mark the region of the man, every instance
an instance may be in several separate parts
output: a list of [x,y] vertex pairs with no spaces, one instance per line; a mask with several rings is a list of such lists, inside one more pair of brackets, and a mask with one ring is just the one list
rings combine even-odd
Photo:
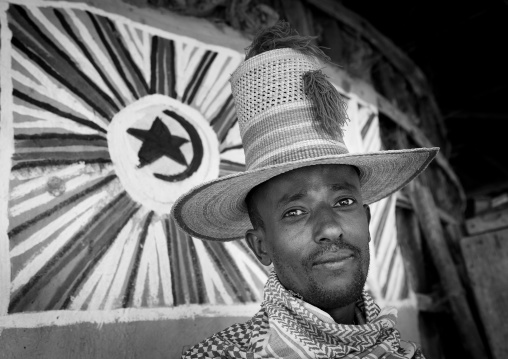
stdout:
[[273,270],[265,286],[264,300],[258,313],[247,323],[233,325],[198,344],[184,354],[183,358],[424,358],[415,344],[401,341],[395,326],[396,313],[394,309],[381,310],[364,290],[369,264],[369,204],[398,190],[423,171],[437,153],[437,147],[350,155],[344,143],[342,129],[347,117],[340,95],[320,70],[327,58],[320,49],[312,45],[310,37],[301,37],[284,21],[256,36],[244,61],[232,75],[231,81],[246,158],[246,172],[223,177],[198,186],[178,199],[172,213],[179,226],[190,235],[206,240],[230,240],[244,238],[259,261],[266,266],[273,264]]

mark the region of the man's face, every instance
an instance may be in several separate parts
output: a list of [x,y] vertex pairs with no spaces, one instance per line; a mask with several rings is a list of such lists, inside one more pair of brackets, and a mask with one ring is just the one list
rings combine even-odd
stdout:
[[368,206],[363,205],[358,175],[353,167],[344,165],[320,165],[297,169],[269,180],[256,188],[252,198],[264,223],[263,228],[247,231],[247,241],[254,252],[265,265],[273,263],[275,271],[283,286],[303,296],[304,300],[323,309],[330,309],[342,307],[352,303],[360,297],[367,276],[369,264],[369,242],[370,238],[368,226],[370,215]]

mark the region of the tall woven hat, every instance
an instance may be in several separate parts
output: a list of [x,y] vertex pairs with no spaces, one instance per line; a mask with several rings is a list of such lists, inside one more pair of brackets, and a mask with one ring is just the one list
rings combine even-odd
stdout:
[[244,199],[252,188],[276,176],[295,169],[313,165],[336,164],[352,165],[358,169],[362,194],[365,204],[373,203],[400,189],[422,172],[437,154],[440,148],[424,148],[353,154],[349,152],[344,142],[342,128],[347,119],[344,102],[337,91],[320,70],[328,59],[319,48],[311,44],[311,37],[301,37],[285,22],[281,22],[259,34],[252,44],[245,60],[232,75],[230,80],[246,159],[246,172],[226,176],[201,184],[179,197],[172,208],[172,214],[178,225],[187,233],[200,239],[227,241],[243,238],[246,232],[251,226]]

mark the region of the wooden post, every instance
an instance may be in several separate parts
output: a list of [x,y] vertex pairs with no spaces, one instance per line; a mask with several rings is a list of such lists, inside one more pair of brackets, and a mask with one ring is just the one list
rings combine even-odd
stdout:
[[508,315],[508,278],[506,274],[508,270],[508,228],[465,238],[461,242],[462,250],[480,314],[493,357],[497,359],[503,359],[508,357],[508,327],[505,322]]
[[424,236],[431,254],[432,258],[439,273],[441,285],[447,296],[455,323],[459,334],[466,350],[470,353],[472,358],[479,359],[488,358],[486,351],[466,298],[466,294],[461,282],[445,240],[437,209],[430,190],[416,181],[411,184],[413,189],[410,192],[412,202],[420,222]]
[[424,259],[422,255],[422,250],[420,230],[418,226],[418,220],[412,209],[405,209],[398,207],[396,209],[396,218],[397,236],[398,243],[404,262],[404,266],[406,270],[411,287],[415,293],[426,293],[430,290],[425,270],[425,266]]

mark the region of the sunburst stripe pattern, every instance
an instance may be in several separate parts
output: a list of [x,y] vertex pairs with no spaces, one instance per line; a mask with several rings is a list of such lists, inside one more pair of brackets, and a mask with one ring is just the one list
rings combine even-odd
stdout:
[[128,278],[126,292],[123,298],[122,307],[126,308],[132,304],[135,288],[136,281],[140,263],[146,240],[149,226],[150,226],[154,213],[150,212],[146,217],[139,237],[138,244],[136,247],[136,252],[133,258],[132,270]]
[[255,301],[249,289],[244,287],[245,281],[239,273],[238,268],[232,258],[221,243],[210,243],[207,241],[204,242],[206,248],[208,249],[215,264],[223,275],[227,284],[234,295],[237,298],[242,302]]
[[[42,268],[18,292],[14,292],[9,307],[9,312],[15,312],[18,307],[53,308],[62,308],[62,302],[68,301],[69,293],[77,279],[86,267],[91,266],[96,262],[95,256],[105,250],[105,246],[112,240],[121,227],[123,217],[128,216],[130,211],[135,205],[124,192],[119,195],[98,213],[74,236],[52,256]],[[56,291],[48,284],[52,282],[61,283]],[[32,293],[37,293],[36,298],[43,303],[34,301]],[[120,221],[111,221],[116,219]]]
[[118,72],[131,92],[134,98],[140,98],[148,94],[148,85],[146,81],[143,77],[140,70],[135,63],[122,42],[117,35],[118,33],[112,20],[104,17],[95,16],[88,11],[89,16],[98,35],[106,49],[110,57],[115,65]]
[[17,48],[54,78],[78,96],[86,103],[105,119],[111,119],[119,109],[107,94],[106,94],[85,75],[73,62],[65,52],[64,52],[49,39],[31,18],[23,7],[19,5],[11,5],[9,11],[12,19],[9,24],[13,35],[12,43]]
[[213,118],[210,124],[216,132],[218,136],[219,141],[222,142],[227,134],[230,128],[234,126],[237,121],[235,108],[232,95],[230,95],[227,100],[222,107],[216,117]]
[[[108,124],[119,110],[146,95],[157,93],[182,101],[199,111],[211,122],[225,154],[241,149],[241,141],[235,125],[236,117],[228,83],[229,75],[241,60],[241,55],[209,48],[197,42],[168,34],[168,38],[153,34],[147,28],[114,16],[96,15],[92,8],[87,11],[49,6],[10,5],[8,12],[9,26],[12,32],[13,62],[15,152],[11,176],[11,197],[9,201],[12,279],[9,312],[36,311],[54,309],[104,309],[153,306],[169,306],[196,303],[228,304],[260,300],[266,273],[244,245],[200,242],[179,231],[167,215],[156,214],[133,200],[123,189],[114,172],[116,166],[107,155]],[[238,163],[229,170],[242,170],[243,163]],[[87,158],[88,152],[102,155]]]
[[72,121],[80,125],[82,125],[98,131],[106,134],[106,130],[102,127],[93,122],[83,118],[76,116],[71,113],[68,113],[55,107],[50,104],[39,101],[20,91],[14,88],[13,93],[14,97],[33,106],[44,110],[54,115],[62,117],[63,119]]
[[182,97],[182,102],[189,104],[193,102],[196,93],[211,65],[217,56],[217,53],[213,53],[210,51],[206,51],[204,55],[199,62],[197,69],[194,73],[190,80],[188,85],[185,90]]
[[126,104],[124,100],[108,78],[105,74],[103,69],[99,66],[96,60],[92,57],[91,53],[83,42],[78,36],[67,20],[62,11],[54,9],[54,14],[58,19],[61,25],[67,34],[71,37],[72,41],[76,44],[83,53],[83,54],[97,72],[107,87],[121,106],[125,106]]
[[[201,268],[198,264],[196,250],[192,238],[185,233],[178,229],[175,223],[170,217],[165,220],[165,228],[168,240],[168,253],[172,264],[171,269],[171,275],[173,279],[172,284],[172,288],[175,305],[189,303],[197,303],[201,304],[207,301],[203,285]],[[190,277],[191,281],[188,280]]]
[[116,175],[110,175],[104,179],[83,190],[64,200],[52,205],[52,207],[33,217],[29,220],[21,223],[15,227],[10,230],[8,234],[11,239],[24,231],[37,224],[41,221],[53,215],[57,214],[58,211],[63,210],[67,207],[75,204],[77,201],[82,200],[92,193],[100,189],[116,178]]

